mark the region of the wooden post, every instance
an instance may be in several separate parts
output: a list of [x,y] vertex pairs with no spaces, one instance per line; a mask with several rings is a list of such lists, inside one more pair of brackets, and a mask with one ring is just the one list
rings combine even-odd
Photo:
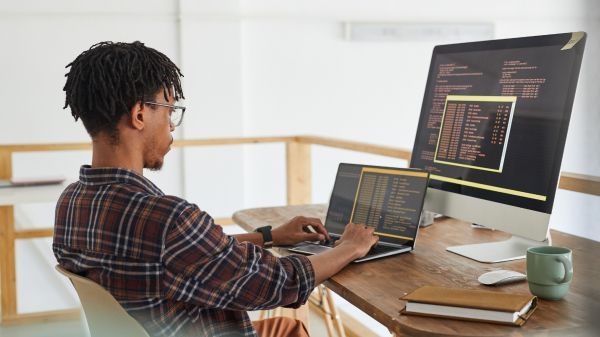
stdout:
[[1,305],[0,309],[2,322],[7,318],[16,315],[17,311],[16,292],[16,275],[15,260],[14,227],[13,206],[0,206],[0,283]]
[[10,150],[4,149],[0,147],[0,179],[10,179],[12,175],[12,154]]
[[311,173],[311,157],[310,144],[299,143],[295,140],[291,140],[286,143],[287,187],[287,204],[290,205],[307,204],[311,203],[312,197],[311,184],[312,180]]
[[[15,240],[14,219],[13,206],[0,206],[0,291],[1,299],[0,304],[1,322],[3,322],[8,318],[15,316],[17,312],[16,285],[15,248]],[[0,179],[10,179],[12,175],[12,153],[8,150],[0,150]]]

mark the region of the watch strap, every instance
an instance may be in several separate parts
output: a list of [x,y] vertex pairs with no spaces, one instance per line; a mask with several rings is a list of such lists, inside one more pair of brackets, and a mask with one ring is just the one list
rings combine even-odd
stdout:
[[263,240],[263,247],[266,248],[271,248],[273,245],[273,241],[271,232],[272,226],[264,226],[256,229],[256,232],[258,232],[262,234]]

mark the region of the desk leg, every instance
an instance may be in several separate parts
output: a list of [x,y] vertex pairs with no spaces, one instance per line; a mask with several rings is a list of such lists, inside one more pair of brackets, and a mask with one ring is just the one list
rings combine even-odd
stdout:
[[335,336],[346,337],[345,330],[341,319],[337,311],[331,291],[323,285],[319,285],[312,293],[310,303],[319,310],[325,321],[329,336],[331,337]]
[[319,285],[313,292],[309,300],[309,304],[306,304],[297,309],[281,308],[281,307],[270,310],[264,310],[260,312],[259,319],[265,319],[278,316],[291,317],[300,320],[305,324],[306,328],[310,331],[309,320],[309,305],[313,308],[315,308],[322,317],[325,323],[329,337],[346,337],[345,330],[341,318],[338,314],[331,291],[323,285]]

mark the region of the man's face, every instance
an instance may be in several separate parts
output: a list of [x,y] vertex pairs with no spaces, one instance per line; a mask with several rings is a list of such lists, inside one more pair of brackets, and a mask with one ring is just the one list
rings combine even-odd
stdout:
[[[149,115],[149,119],[147,136],[144,147],[144,167],[153,170],[160,170],[163,165],[164,157],[169,150],[173,140],[172,133],[176,127],[170,123],[170,116],[173,109],[169,107],[149,104],[145,104],[144,108],[152,110]],[[162,90],[159,90],[155,95],[152,101],[161,104],[168,104],[173,105],[176,103],[172,92],[170,92],[166,101]]]

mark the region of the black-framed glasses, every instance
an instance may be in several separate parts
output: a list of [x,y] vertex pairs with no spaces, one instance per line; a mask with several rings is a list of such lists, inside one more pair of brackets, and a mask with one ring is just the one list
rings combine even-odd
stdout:
[[171,109],[169,113],[170,123],[175,127],[181,125],[186,108],[187,107],[181,106],[179,106],[165,103],[153,102],[144,102],[144,104],[152,105],[157,106],[167,107]]

